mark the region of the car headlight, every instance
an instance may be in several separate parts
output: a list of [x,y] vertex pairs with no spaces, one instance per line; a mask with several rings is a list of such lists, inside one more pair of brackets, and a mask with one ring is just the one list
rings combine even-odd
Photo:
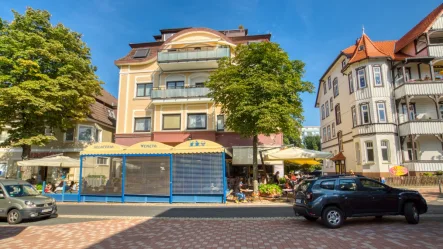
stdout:
[[56,200],[57,199],[53,198],[52,199],[53,204],[56,204]]
[[34,203],[30,201],[26,201],[24,202],[26,206],[31,207],[36,207],[35,203]]

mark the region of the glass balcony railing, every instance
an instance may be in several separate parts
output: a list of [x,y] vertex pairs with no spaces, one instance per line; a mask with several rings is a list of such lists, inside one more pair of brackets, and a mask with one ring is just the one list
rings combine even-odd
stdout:
[[229,47],[206,47],[198,49],[193,48],[191,49],[186,49],[166,50],[158,52],[158,63],[181,62],[189,61],[210,60],[216,60],[221,58],[230,56],[230,51]]
[[206,97],[209,92],[209,88],[201,87],[203,88],[194,88],[172,89],[153,89],[151,94],[151,98],[154,99],[178,98],[202,97]]

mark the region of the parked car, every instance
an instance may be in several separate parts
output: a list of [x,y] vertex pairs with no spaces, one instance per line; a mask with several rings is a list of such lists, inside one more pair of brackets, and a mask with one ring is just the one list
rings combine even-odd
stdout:
[[334,176],[325,176],[314,179],[303,180],[296,190],[295,201],[293,208],[296,215],[304,216],[308,221],[315,221],[320,218],[327,227],[332,228],[337,228],[341,226],[347,217],[357,217],[374,216],[377,218],[381,218],[386,215],[404,215],[408,223],[413,224],[418,224],[420,214],[426,213],[428,208],[426,201],[421,194],[417,191],[393,188],[374,180],[361,176],[336,175]]
[[32,185],[25,181],[8,179],[0,179],[0,217],[6,217],[9,224],[19,224],[23,219],[36,218],[48,218],[57,213],[57,208],[55,199],[41,195]]

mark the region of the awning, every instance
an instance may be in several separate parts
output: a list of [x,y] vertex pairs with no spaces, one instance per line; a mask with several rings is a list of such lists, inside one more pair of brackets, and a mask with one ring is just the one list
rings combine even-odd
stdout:
[[103,142],[101,143],[97,143],[89,146],[79,154],[84,155],[106,155],[119,154],[123,154],[125,153],[124,148],[125,150],[126,146],[116,144],[108,142]]
[[303,165],[318,165],[322,164],[320,162],[313,159],[294,159],[290,160],[286,160],[292,163]]
[[75,168],[79,168],[80,166],[80,160],[72,158],[65,156],[49,156],[51,157],[46,157],[37,159],[20,161],[17,162],[18,166],[39,166],[54,167]]
[[159,142],[153,141],[144,141],[146,142],[141,142],[133,145],[129,147],[124,150],[124,154],[170,154],[172,150],[173,147]]
[[292,147],[270,154],[266,155],[265,159],[266,161],[281,160],[288,160],[309,159],[328,159],[332,157],[333,156],[331,153],[312,150],[305,149],[297,147]]
[[221,145],[217,143],[210,141],[197,139],[199,140],[189,140],[175,146],[171,151],[174,154],[186,154],[205,153],[220,153],[225,152],[225,148]]

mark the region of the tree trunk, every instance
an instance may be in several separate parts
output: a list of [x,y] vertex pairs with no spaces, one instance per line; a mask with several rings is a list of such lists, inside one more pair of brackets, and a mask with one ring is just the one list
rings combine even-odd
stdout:
[[253,185],[254,195],[257,196],[258,194],[258,161],[257,163],[258,150],[257,145],[258,147],[258,137],[259,136],[255,135],[253,137]]
[[31,146],[29,145],[22,145],[22,156],[21,154],[22,160],[28,160],[30,156],[31,150]]
[[[31,170],[33,170],[29,167],[23,167],[23,170],[19,169],[22,167],[17,166],[17,178],[20,179],[25,179],[23,180],[29,179],[32,177],[32,173]],[[31,150],[31,146],[29,145],[22,145],[22,156],[21,154],[22,160],[28,160],[30,156]],[[23,171],[23,175],[20,175],[20,172]]]

